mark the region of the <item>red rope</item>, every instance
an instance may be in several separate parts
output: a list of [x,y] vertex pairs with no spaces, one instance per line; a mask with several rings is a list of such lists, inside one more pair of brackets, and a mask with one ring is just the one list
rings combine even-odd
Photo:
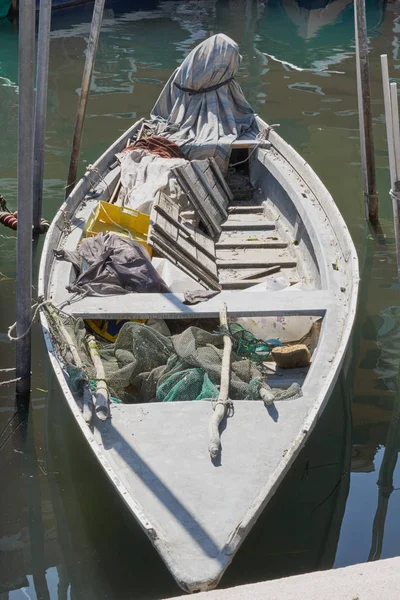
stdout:
[[178,145],[171,141],[163,137],[157,136],[151,136],[146,138],[138,140],[131,145],[124,149],[124,151],[139,149],[143,149],[160,156],[164,158],[184,158],[184,155]]
[[[0,212],[0,223],[9,228],[13,230],[17,230],[17,225],[18,221],[17,210],[13,213],[5,212]],[[48,221],[42,218],[38,229],[38,233],[46,233],[50,225]]]

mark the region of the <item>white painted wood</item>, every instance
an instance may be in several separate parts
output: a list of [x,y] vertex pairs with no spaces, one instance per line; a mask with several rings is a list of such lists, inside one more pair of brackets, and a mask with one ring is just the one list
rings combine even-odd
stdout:
[[392,189],[394,189],[394,185],[398,179],[397,175],[397,171],[395,153],[393,132],[392,109],[391,102],[390,89],[387,54],[381,55],[381,66],[385,112],[385,116],[387,139],[389,160],[391,184]]
[[397,83],[393,81],[390,85],[391,108],[392,114],[392,126],[393,138],[395,154],[396,178],[396,182],[400,181],[400,140],[399,117],[398,96]]
[[99,318],[121,319],[150,318],[158,317],[163,319],[197,317],[218,318],[221,303],[226,302],[230,317],[249,316],[283,315],[288,314],[300,315],[304,314],[323,315],[332,302],[345,302],[345,296],[336,297],[324,291],[302,291],[290,290],[286,292],[248,292],[244,294],[240,292],[223,292],[205,302],[190,306],[183,303],[184,299],[184,294],[127,294],[108,297],[85,297],[62,308],[64,313],[87,319]]
[[259,220],[247,221],[240,221],[237,219],[229,218],[228,220],[221,224],[222,231],[232,231],[236,230],[245,231],[252,231],[275,230],[275,223],[266,221],[261,218]]

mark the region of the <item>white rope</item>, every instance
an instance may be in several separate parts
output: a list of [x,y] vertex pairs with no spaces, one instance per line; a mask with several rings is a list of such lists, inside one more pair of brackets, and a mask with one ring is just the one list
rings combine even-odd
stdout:
[[43,306],[50,303],[50,301],[44,301],[40,303],[38,302],[31,307],[31,310],[35,309],[34,313],[32,317],[31,322],[28,328],[24,333],[19,336],[14,337],[11,335],[12,331],[16,328],[16,322],[9,327],[8,330],[8,339],[11,341],[17,341],[25,337],[30,331],[33,325],[38,312],[42,306]]
[[12,368],[8,368],[0,369],[0,373],[12,372],[16,370],[15,367],[10,367]]
[[[111,195],[110,190],[108,184],[101,173],[100,172],[98,168],[93,166],[94,165],[89,164],[87,170],[89,172],[93,171],[93,172],[98,174],[100,181],[103,182],[106,187],[108,193],[109,199],[110,200],[111,199]],[[93,188],[99,183],[97,182],[93,182],[93,181],[87,174],[87,177]]]
[[0,382],[0,387],[8,385],[22,380],[22,377],[19,377],[17,378],[5,381]]

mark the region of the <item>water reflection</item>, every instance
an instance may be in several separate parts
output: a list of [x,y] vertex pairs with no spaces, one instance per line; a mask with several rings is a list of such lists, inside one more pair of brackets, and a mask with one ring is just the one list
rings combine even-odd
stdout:
[[[82,165],[93,160],[137,117],[146,116],[169,75],[197,42],[220,30],[238,41],[244,58],[238,78],[254,108],[269,122],[280,123],[281,134],[310,162],[334,196],[356,242],[362,265],[363,284],[353,350],[328,409],[294,468],[237,555],[221,584],[225,586],[350,563],[399,554],[399,500],[391,480],[398,478],[397,373],[400,361],[398,296],[388,176],[379,63],[379,53],[388,52],[392,76],[400,67],[399,44],[400,6],[373,0],[366,2],[371,48],[371,74],[381,220],[387,239],[384,246],[369,238],[363,220],[358,142],[358,125],[353,48],[353,11],[351,3],[339,0],[327,3],[284,0],[214,0],[143,2],[113,2],[106,10],[97,59],[82,152]],[[57,388],[47,378],[41,332],[35,326],[33,338],[34,369],[32,383],[33,394],[28,426],[14,418],[12,388],[0,387],[0,480],[1,498],[0,543],[0,598],[18,600],[29,598],[160,598],[180,593],[155,551],[114,493],[81,438]],[[79,86],[92,10],[89,5],[72,10],[54,12],[50,68],[44,216],[51,219],[62,199]],[[0,137],[1,191],[13,209],[16,202],[17,33],[13,22],[0,21]],[[7,327],[14,320],[15,236],[4,229],[0,233],[0,368],[13,365],[13,349],[7,340]],[[348,398],[353,397],[352,448],[349,439]]]

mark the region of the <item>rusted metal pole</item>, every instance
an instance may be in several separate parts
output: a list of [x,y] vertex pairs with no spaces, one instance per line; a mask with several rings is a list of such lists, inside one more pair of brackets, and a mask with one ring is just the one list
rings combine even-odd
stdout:
[[99,37],[102,19],[105,0],[96,0],[94,8],[88,44],[80,94],[78,105],[74,135],[69,168],[66,191],[66,198],[72,190],[77,177],[78,163],[84,123],[92,76]]
[[360,131],[360,144],[362,167],[364,196],[365,216],[373,223],[378,222],[378,210],[379,206],[377,193],[375,163],[373,135],[368,56],[368,43],[365,4],[365,0],[354,0],[355,26],[356,57],[358,104]]
[[30,333],[32,294],[32,244],[33,192],[33,154],[34,120],[35,26],[35,0],[21,0],[19,6],[19,62],[18,129],[18,166],[17,203],[18,215],[17,248],[16,305],[16,331],[17,335],[16,350],[16,376],[19,380],[16,384],[16,391],[19,396],[29,394],[30,388],[31,353],[31,337]]
[[52,0],[40,0],[38,38],[37,69],[36,80],[35,130],[34,147],[33,214],[33,223],[34,231],[38,230],[41,221],[42,205],[44,160],[44,154],[46,123],[49,57],[50,41],[51,16]]

